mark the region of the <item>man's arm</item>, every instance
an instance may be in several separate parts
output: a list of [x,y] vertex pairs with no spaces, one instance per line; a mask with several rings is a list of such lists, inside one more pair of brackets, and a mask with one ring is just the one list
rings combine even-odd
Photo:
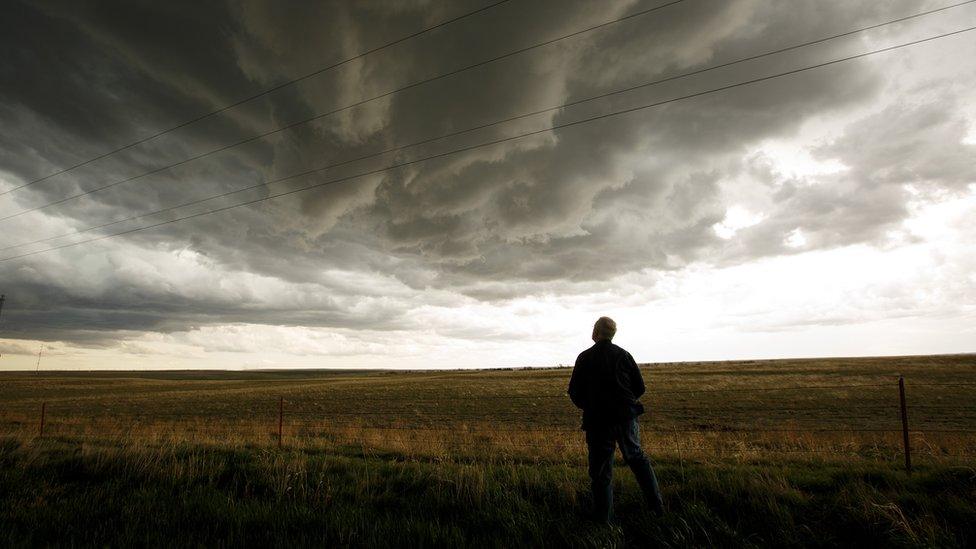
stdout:
[[646,389],[640,370],[635,361],[630,353],[626,353],[627,366],[630,372],[631,384],[631,389],[635,397],[638,398],[643,395]]
[[584,391],[582,385],[584,384],[582,371],[583,369],[581,358],[583,358],[581,354],[577,359],[572,373],[568,389],[568,393],[572,401],[578,408],[583,409],[585,405]]

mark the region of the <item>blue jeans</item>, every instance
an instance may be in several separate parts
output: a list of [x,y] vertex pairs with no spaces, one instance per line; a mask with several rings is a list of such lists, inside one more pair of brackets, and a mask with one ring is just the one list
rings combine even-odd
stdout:
[[612,486],[614,450],[618,445],[625,462],[633,472],[646,500],[654,512],[660,514],[663,510],[663,502],[656,476],[649,460],[641,448],[637,420],[636,418],[616,424],[591,428],[586,431],[586,438],[588,449],[588,466],[594,501],[594,511],[596,520],[609,523],[613,518],[613,493]]

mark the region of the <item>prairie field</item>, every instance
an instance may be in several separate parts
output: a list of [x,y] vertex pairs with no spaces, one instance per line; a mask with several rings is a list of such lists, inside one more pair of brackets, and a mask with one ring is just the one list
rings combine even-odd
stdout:
[[[589,496],[579,415],[565,395],[570,369],[464,371],[4,372],[0,382],[0,545],[101,545],[588,546],[842,545],[965,546],[976,543],[976,355],[654,364],[641,366],[649,390],[642,400],[649,410],[641,419],[642,438],[662,483],[668,514],[659,520],[649,516],[627,467],[616,469],[618,526],[602,527],[585,520]],[[898,377],[904,376],[911,474],[906,469]]]

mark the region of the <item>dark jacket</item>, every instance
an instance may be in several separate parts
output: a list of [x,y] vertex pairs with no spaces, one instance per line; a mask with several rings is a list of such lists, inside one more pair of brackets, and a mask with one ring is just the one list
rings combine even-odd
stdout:
[[601,340],[578,356],[567,391],[574,404],[583,411],[583,429],[587,430],[625,421],[636,417],[644,412],[644,406],[637,400],[645,391],[645,385],[636,363],[630,353],[607,340]]

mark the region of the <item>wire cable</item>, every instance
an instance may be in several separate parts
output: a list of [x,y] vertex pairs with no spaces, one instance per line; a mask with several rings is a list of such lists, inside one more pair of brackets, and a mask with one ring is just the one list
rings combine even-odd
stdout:
[[393,41],[357,54],[353,56],[273,86],[178,124],[164,129],[145,137],[70,166],[58,170],[47,175],[27,182],[19,186],[0,192],[1,196],[68,172],[96,161],[126,150],[155,139],[164,135],[227,111],[295,84],[393,46],[407,41],[432,31],[491,9],[510,0],[499,0],[470,12],[448,19],[405,36]]
[[[976,25],[966,28],[824,62],[703,91],[586,118],[512,136],[497,139],[403,162],[357,174],[332,179],[250,200],[147,225],[35,251],[0,258],[0,262],[8,261],[143,231],[183,221],[230,210],[334,184],[357,179],[424,162],[545,133],[624,115],[680,101],[704,96],[846,62],[900,49],[976,30]],[[329,168],[322,167],[310,169],[296,174],[267,182],[259,186],[271,184],[319,173]],[[230,194],[250,189],[243,189]]]
[[[422,145],[511,122],[626,93],[668,82],[787,52],[874,29],[943,11],[959,6],[976,2],[976,0],[968,0],[964,2],[917,13],[889,21],[855,29],[823,38],[765,52],[704,68],[671,76],[597,95],[475,126],[402,145],[398,145],[378,152],[349,159],[321,167],[320,169],[334,168],[365,160],[382,156]],[[4,251],[47,242],[108,227],[146,217],[168,212],[269,185],[274,182],[263,182],[255,185],[168,207],[57,235],[17,244],[0,247],[0,251]],[[33,210],[29,210],[0,219],[0,221],[46,207],[41,206]],[[86,194],[98,191],[95,189]],[[118,182],[111,185],[122,184]]]
[[[630,92],[668,82],[708,72],[794,50],[928,15],[975,2],[976,0],[967,1],[917,13],[882,23],[867,26],[811,41],[757,54],[712,66],[647,82],[619,90],[613,91],[526,113],[402,145],[398,145],[375,153],[346,160],[322,167],[322,169],[334,168],[404,150],[422,145],[507,123]],[[0,251],[4,251],[42,243],[107,227],[191,206],[268,185],[272,182],[263,182],[255,185],[188,202],[61,234],[18,244],[0,247]],[[12,218],[22,214],[13,214]],[[47,207],[42,205],[36,209]]]
[[636,12],[565,35],[503,54],[425,79],[364,99],[288,124],[261,133],[173,163],[60,199],[43,205],[31,208],[0,218],[3,221],[60,204],[151,175],[159,173],[180,166],[292,129],[366,104],[381,99],[436,81],[443,79],[542,47],[657,11],[664,8],[680,3],[685,0],[674,0],[668,3]]

